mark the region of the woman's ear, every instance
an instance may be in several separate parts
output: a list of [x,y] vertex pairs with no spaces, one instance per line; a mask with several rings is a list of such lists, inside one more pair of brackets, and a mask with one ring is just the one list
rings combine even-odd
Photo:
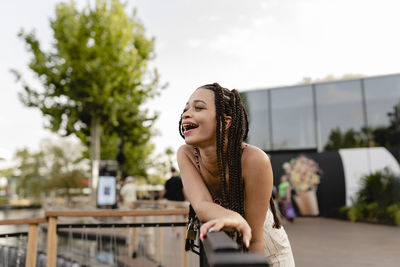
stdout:
[[229,129],[229,128],[231,125],[232,121],[232,117],[230,116],[225,116],[225,130]]

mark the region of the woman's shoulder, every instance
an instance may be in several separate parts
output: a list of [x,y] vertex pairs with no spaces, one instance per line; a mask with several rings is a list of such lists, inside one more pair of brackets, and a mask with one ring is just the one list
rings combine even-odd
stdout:
[[182,153],[182,152],[186,153],[190,151],[192,153],[193,153],[194,147],[192,145],[184,144],[182,145],[178,148],[178,152]]
[[246,146],[244,150],[243,149],[242,160],[242,167],[250,166],[254,166],[257,164],[265,164],[270,165],[270,161],[268,156],[264,151],[257,147],[252,145],[246,144]]
[[185,156],[191,158],[193,157],[194,153],[194,147],[192,145],[184,144],[178,148],[177,153],[178,161],[180,157]]

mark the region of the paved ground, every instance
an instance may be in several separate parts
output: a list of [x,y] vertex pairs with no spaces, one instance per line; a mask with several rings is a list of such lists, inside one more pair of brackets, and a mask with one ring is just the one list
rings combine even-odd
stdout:
[[[285,228],[289,236],[295,259],[296,267],[312,267],[316,266],[329,267],[337,266],[344,267],[369,266],[390,267],[395,266],[400,267],[400,227],[365,223],[353,223],[348,221],[315,217],[301,217],[296,219],[294,223],[286,223]],[[170,237],[169,229],[165,229],[164,237],[163,266],[167,267],[172,266],[176,267],[179,266],[181,254],[183,248],[179,239],[174,239]],[[198,267],[198,256],[190,252],[188,256],[189,267]]]
[[289,236],[293,251],[297,267],[324,266],[383,266],[387,267],[392,266],[400,266],[400,227],[363,223],[354,223],[335,219],[302,217],[303,218],[297,218],[293,224],[285,223],[285,228]]

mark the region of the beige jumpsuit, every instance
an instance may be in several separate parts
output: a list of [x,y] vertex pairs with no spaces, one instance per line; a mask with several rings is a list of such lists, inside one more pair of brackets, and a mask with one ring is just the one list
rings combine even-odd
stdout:
[[294,267],[295,265],[292,251],[290,243],[287,235],[283,227],[279,228],[280,229],[273,228],[274,220],[272,212],[268,209],[265,220],[264,225],[263,233],[264,241],[264,253],[267,258],[271,261],[273,267]]

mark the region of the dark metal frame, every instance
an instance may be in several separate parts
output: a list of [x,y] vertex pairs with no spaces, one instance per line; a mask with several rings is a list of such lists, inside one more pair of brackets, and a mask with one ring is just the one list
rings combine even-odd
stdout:
[[200,267],[210,267],[245,266],[270,266],[271,264],[263,254],[254,252],[242,252],[238,249],[238,245],[224,232],[212,232],[207,234],[207,236],[202,243],[200,241]]

